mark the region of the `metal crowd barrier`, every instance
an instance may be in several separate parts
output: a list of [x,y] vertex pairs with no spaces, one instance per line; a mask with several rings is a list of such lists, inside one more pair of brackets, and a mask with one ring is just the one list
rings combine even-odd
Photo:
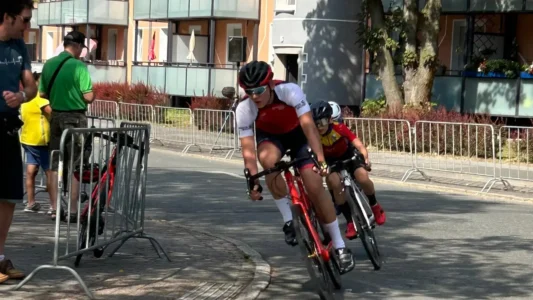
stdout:
[[[170,261],[169,257],[159,243],[153,238],[145,234],[144,221],[147,169],[150,139],[150,124],[122,122],[119,128],[94,128],[70,129],[63,132],[59,152],[58,179],[57,214],[55,230],[53,258],[52,264],[39,266],[14,289],[19,289],[32,279],[37,273],[44,269],[65,270],[71,273],[78,281],[88,296],[94,298],[84,281],[74,269],[59,264],[60,261],[76,257],[75,265],[79,265],[82,255],[92,251],[96,257],[102,256],[107,247],[118,242],[118,246],[109,251],[109,258],[130,238],[141,238],[148,239],[159,256],[164,256]],[[67,222],[60,221],[63,211]],[[76,191],[75,185],[79,185],[79,192]],[[114,208],[112,213],[109,208],[110,204]],[[76,157],[66,154],[77,153]],[[66,183],[62,174],[66,174]],[[77,179],[81,179],[81,184]],[[70,213],[75,211],[80,213]]]
[[236,120],[234,111],[229,110],[194,109],[193,114],[193,125],[192,129],[193,135],[193,143],[188,148],[184,149],[185,154],[192,146],[196,146],[201,150],[202,146],[210,148],[210,153],[217,150],[226,151],[225,158],[230,159],[239,148],[239,146],[235,124]]
[[[489,192],[496,183],[504,184],[504,189],[512,188],[509,181],[518,181],[529,182],[533,181],[533,127],[498,126],[485,124],[420,121],[412,123],[406,120],[367,118],[346,118],[345,123],[361,140],[369,149],[372,162],[397,168],[405,168],[401,181],[408,181],[414,173],[419,173],[427,180],[431,179],[428,173],[458,174],[465,177],[475,176],[486,180],[481,192]],[[234,111],[226,110],[217,110],[199,109],[195,110],[121,103],[116,116],[117,120],[129,119],[139,122],[152,124],[153,136],[162,143],[171,143],[184,145],[183,152],[188,152],[194,145],[201,150],[207,148],[212,153],[218,150],[226,151],[225,158],[231,158],[240,148],[240,142],[237,136]]]

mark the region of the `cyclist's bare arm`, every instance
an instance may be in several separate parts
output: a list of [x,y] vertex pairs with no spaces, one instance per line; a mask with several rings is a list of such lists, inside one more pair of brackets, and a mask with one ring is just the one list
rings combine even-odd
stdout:
[[246,137],[240,138],[242,150],[242,154],[244,159],[244,164],[245,168],[249,169],[250,173],[253,175],[258,173],[257,160],[255,148],[255,141],[253,136],[248,136]]
[[299,117],[301,127],[308,141],[309,145],[317,157],[317,160],[324,163],[325,159],[319,133],[312,116],[312,112],[307,112]]
[[360,140],[360,139],[357,138],[352,141],[352,145],[362,154],[366,161],[367,159],[367,162],[369,158],[368,156],[368,152],[366,148]]

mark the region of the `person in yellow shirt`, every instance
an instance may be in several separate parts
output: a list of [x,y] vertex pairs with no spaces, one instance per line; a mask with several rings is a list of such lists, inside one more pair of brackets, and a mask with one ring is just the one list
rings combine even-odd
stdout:
[[[26,161],[26,179],[25,184],[27,193],[28,201],[27,205],[24,210],[26,212],[38,212],[42,206],[35,201],[35,180],[40,167],[45,171],[47,179],[46,182],[47,191],[50,191],[50,180],[51,176],[50,163],[50,157],[48,148],[48,144],[50,139],[50,132],[49,119],[52,111],[48,100],[40,97],[38,93],[35,98],[28,102],[21,105],[21,118],[24,124],[21,129],[20,141],[22,146],[25,151]],[[55,202],[50,198],[50,213],[55,211]],[[35,80],[38,84],[40,73],[33,72]]]

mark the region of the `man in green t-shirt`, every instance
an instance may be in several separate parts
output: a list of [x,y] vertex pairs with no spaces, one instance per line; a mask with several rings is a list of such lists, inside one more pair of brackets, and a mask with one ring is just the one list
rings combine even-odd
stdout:
[[[82,32],[71,31],[64,38],[64,52],[46,62],[43,67],[39,89],[41,97],[49,99],[52,110],[50,125],[50,139],[49,148],[50,152],[60,149],[61,136],[64,130],[72,128],[88,128],[86,115],[87,105],[93,102],[95,97],[93,92],[91,79],[86,64],[79,59],[85,46],[86,36]],[[73,162],[73,166],[80,166],[81,142],[78,138],[74,140],[74,151],[70,154],[72,138],[70,137],[65,141],[64,166],[63,174],[68,174],[66,168],[70,165],[71,155]],[[79,183],[72,175],[70,187],[65,184],[71,192],[71,215],[70,222],[77,222],[77,202],[79,190]],[[59,157],[54,155],[51,162],[52,176],[52,183],[57,181]],[[49,194],[57,200],[57,184],[51,184],[52,188]],[[52,219],[56,218],[55,212],[53,212]],[[64,177],[66,184],[68,177]]]

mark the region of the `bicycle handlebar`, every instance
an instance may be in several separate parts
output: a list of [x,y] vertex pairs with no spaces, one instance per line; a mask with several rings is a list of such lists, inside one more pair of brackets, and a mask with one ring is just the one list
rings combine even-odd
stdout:
[[[274,167],[261,171],[254,175],[250,175],[250,172],[248,168],[244,168],[244,173],[247,183],[248,189],[248,193],[253,189],[256,184],[255,181],[263,176],[271,174],[285,171],[298,163],[303,161],[309,159],[313,160],[313,162],[318,168],[319,164],[317,160],[316,156],[310,148],[307,149],[308,154],[307,156],[296,158],[288,162],[286,161],[280,161],[276,163]],[[259,192],[261,192],[263,188],[260,188]]]
[[359,152],[355,151],[354,150],[354,155],[351,157],[345,160],[335,162],[335,163],[330,166],[329,165],[330,169],[333,169],[341,167],[344,168],[346,165],[355,161],[361,161],[362,166],[368,171],[370,172],[371,171],[371,167],[362,160]]
[[[134,144],[133,137],[129,135],[126,133],[114,133],[113,136],[108,135],[103,133],[96,132],[91,134],[92,135],[109,141],[114,143],[118,143],[122,146],[124,146],[132,148],[136,150],[140,149],[139,145]],[[119,134],[120,136],[120,140],[116,138]]]
[[343,167],[344,169],[344,166],[358,159],[358,156],[354,154],[355,155],[350,158],[345,160],[335,162],[335,163],[330,166],[330,169],[338,168],[339,167]]

